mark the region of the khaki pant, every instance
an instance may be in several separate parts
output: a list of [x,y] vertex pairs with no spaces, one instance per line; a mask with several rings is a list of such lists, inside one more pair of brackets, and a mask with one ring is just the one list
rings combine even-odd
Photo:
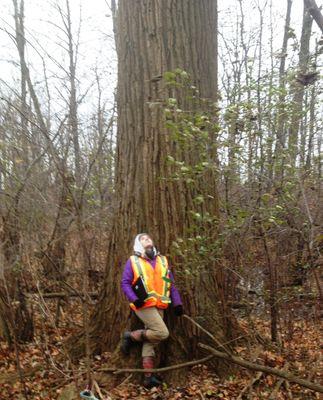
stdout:
[[155,354],[154,348],[159,342],[168,338],[169,334],[168,328],[163,320],[164,310],[153,307],[149,307],[141,310],[134,311],[140,320],[144,323],[146,330],[146,336],[149,341],[144,341],[142,349],[142,357],[152,356],[154,358]]

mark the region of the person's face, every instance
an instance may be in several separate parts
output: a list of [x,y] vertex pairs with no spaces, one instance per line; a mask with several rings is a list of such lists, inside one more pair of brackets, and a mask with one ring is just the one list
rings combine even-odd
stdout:
[[153,247],[154,245],[152,240],[149,235],[144,235],[140,237],[140,242],[144,248],[145,249],[150,248],[148,247]]

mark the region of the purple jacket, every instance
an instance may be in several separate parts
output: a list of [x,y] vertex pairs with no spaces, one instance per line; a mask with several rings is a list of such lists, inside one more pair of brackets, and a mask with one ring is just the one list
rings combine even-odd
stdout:
[[[130,257],[126,263],[124,269],[121,282],[121,287],[128,300],[131,303],[138,299],[132,288],[132,284],[134,276],[131,264]],[[177,289],[174,284],[174,278],[172,273],[170,270],[170,277],[172,281],[170,292],[171,301],[173,306],[182,305],[181,297]],[[156,262],[156,256],[153,260],[147,259],[153,268],[155,268]]]

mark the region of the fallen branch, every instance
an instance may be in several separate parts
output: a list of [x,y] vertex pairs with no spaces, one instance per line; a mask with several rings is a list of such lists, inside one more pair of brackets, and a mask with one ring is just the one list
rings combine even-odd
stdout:
[[254,384],[259,381],[261,377],[263,374],[262,372],[258,372],[256,376],[257,377],[252,378],[250,381],[244,388],[240,393],[237,399],[237,400],[241,400],[244,394],[250,389],[251,389]]
[[239,357],[221,352],[207,345],[199,343],[198,346],[210,352],[215,356],[226,360],[241,366],[245,368],[250,369],[255,371],[259,371],[277,376],[289,381],[299,384],[299,385],[321,393],[323,393],[323,386],[318,384],[298,377],[289,373],[273,368],[247,361]]
[[185,314],[182,316],[191,322],[201,330],[205,333],[221,348],[229,355],[230,355],[229,351],[224,347],[224,344],[220,344],[222,343],[213,335],[199,324],[190,317],[187,315]]
[[178,369],[192,366],[204,363],[215,357],[212,353],[211,355],[201,359],[184,363],[179,364],[167,367],[151,369],[133,369],[129,368],[125,369],[111,368],[100,368],[99,371],[102,372],[110,372],[116,374],[129,373],[129,372],[133,373],[137,372],[141,373],[150,372],[154,373],[159,372],[164,372],[176,369]]

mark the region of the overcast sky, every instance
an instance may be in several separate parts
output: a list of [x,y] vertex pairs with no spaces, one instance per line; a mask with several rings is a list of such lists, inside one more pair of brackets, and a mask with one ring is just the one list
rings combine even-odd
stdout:
[[[111,13],[109,7],[109,1],[103,0],[70,0],[72,15],[72,22],[75,38],[79,26],[81,14],[81,28],[78,70],[81,91],[85,92],[94,79],[94,69],[97,68],[98,72],[102,78],[103,86],[107,96],[112,98],[112,93],[116,83],[116,56],[114,48]],[[68,65],[67,53],[61,46],[63,36],[59,28],[54,25],[63,26],[56,5],[60,4],[65,9],[65,0],[25,0],[25,15],[26,37],[30,43],[27,47],[27,57],[32,66],[31,72],[34,82],[42,84],[43,76],[42,60],[30,44],[34,46],[46,59],[47,73],[54,87],[59,87],[57,79],[63,79],[66,75],[63,71],[58,69],[53,60],[48,59],[48,54],[62,64]],[[6,31],[13,33],[13,9],[12,0],[0,0],[0,4],[2,12],[0,19],[0,78],[11,86],[19,77],[19,71],[12,63],[18,59],[16,50]],[[269,8],[270,0],[243,0],[246,23],[246,36],[253,30],[256,31],[259,27],[259,19],[256,4],[262,6],[267,3],[264,27],[264,48],[268,50],[269,30]],[[219,0],[219,30],[228,39],[233,33],[237,18],[238,0]],[[279,51],[281,46],[287,0],[272,0],[273,5],[275,50]],[[300,38],[303,6],[303,0],[294,0],[292,8],[292,26],[298,39]],[[5,86],[0,81],[0,88]],[[313,27],[317,31],[315,23]]]

